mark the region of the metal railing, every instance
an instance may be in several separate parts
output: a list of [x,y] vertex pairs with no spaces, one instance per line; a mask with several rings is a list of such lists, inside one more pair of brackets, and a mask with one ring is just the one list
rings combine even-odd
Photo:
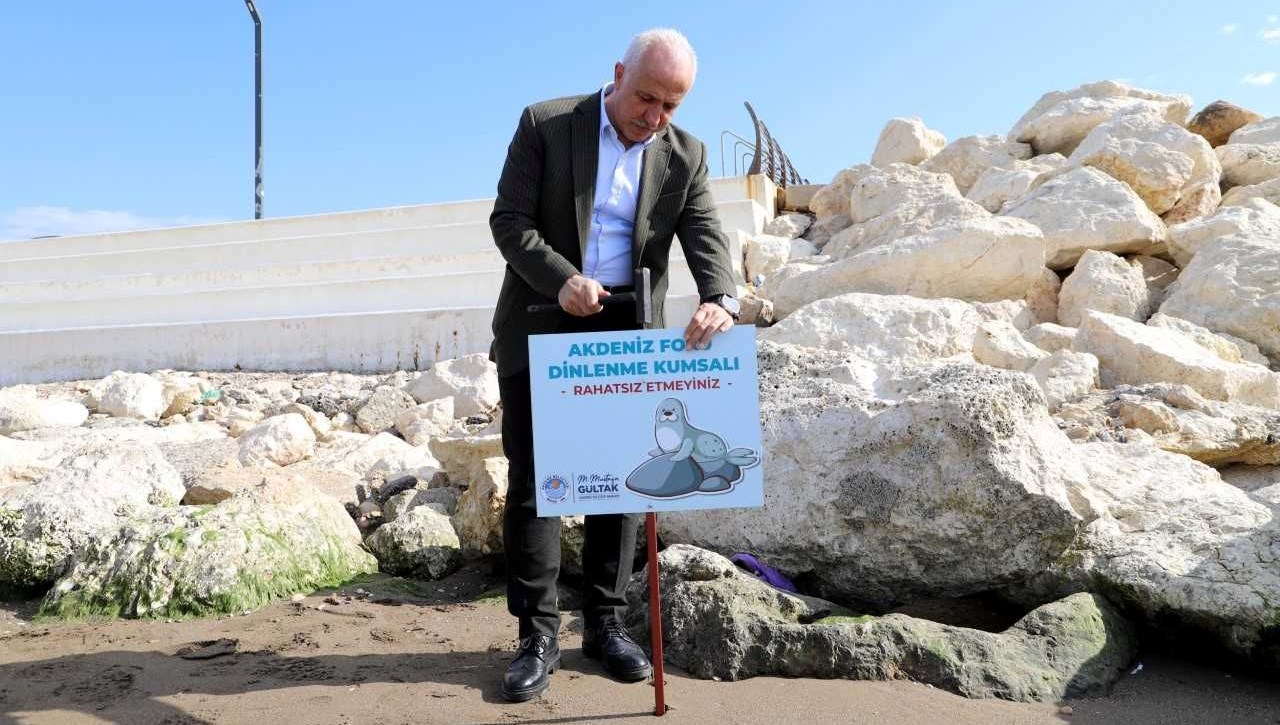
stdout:
[[801,177],[788,157],[757,115],[749,102],[743,102],[751,118],[755,133],[755,142],[753,143],[731,131],[725,130],[720,135],[721,175],[725,176],[725,137],[735,139],[731,149],[734,176],[761,174],[768,176],[779,188],[785,188],[790,185],[809,183],[807,179]]
[[781,189],[793,184],[805,184],[809,182],[800,176],[790,160],[770,133],[764,123],[760,120],[749,102],[743,102],[752,119],[756,134],[755,155],[747,174],[765,174]]

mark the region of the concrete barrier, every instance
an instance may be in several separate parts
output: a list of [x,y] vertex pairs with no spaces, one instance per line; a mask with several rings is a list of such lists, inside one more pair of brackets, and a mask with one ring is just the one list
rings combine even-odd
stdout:
[[[491,239],[487,221],[492,199],[146,231],[0,243],[0,385],[101,376],[117,369],[336,369],[369,371],[424,367],[434,360],[487,350],[490,340],[489,323],[504,264]],[[713,180],[718,215],[730,237],[740,277],[744,236],[759,231],[773,214],[776,189],[762,177]],[[696,289],[679,246],[673,247],[667,309],[671,325],[682,327],[698,303]]]
[[[51,381],[100,378],[115,370],[148,371],[160,369],[196,370],[269,370],[292,371],[335,370],[361,372],[426,369],[433,361],[486,351],[492,339],[489,329],[492,306],[463,308],[413,309],[351,314],[210,322],[152,324],[0,333],[0,386]],[[667,314],[672,327],[683,327],[698,304],[696,296],[668,297]]]

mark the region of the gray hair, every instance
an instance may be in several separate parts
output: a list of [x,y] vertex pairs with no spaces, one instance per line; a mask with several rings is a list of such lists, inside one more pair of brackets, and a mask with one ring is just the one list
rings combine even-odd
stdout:
[[635,68],[645,53],[655,46],[665,47],[674,53],[687,57],[692,67],[692,75],[696,77],[697,65],[697,57],[688,39],[680,31],[669,28],[654,28],[640,33],[633,37],[625,53],[621,62],[624,68]]

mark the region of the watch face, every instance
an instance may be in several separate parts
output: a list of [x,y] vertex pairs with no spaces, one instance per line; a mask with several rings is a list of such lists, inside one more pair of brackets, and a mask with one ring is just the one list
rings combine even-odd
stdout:
[[720,298],[720,303],[731,315],[736,316],[740,315],[741,309],[740,303],[736,298],[726,295]]

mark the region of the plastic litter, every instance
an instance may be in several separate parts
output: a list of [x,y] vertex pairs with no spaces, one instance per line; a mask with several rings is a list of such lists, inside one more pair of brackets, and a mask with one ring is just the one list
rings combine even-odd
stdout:
[[793,593],[799,593],[794,583],[779,571],[759,561],[754,555],[742,551],[729,556],[730,560],[740,567],[751,573],[766,583],[778,589]]

